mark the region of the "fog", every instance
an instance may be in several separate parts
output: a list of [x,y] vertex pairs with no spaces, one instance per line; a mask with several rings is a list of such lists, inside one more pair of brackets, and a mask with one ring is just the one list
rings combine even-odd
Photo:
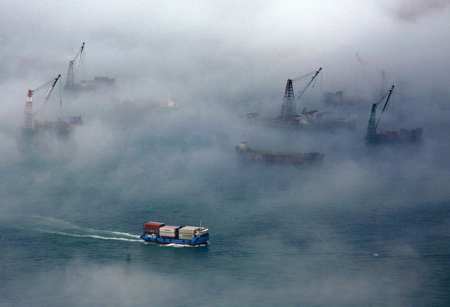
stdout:
[[[121,1],[5,1],[1,2],[0,35],[0,167],[2,174],[0,209],[3,262],[12,261],[11,268],[0,267],[5,306],[89,306],[292,305],[359,306],[371,303],[390,306],[413,305],[415,295],[424,290],[424,281],[433,279],[432,265],[421,258],[424,247],[437,249],[446,244],[450,221],[445,206],[450,198],[447,124],[450,111],[450,71],[449,56],[450,0],[282,1],[198,1],[182,2],[134,1],[126,4]],[[338,130],[331,132],[283,131],[249,124],[245,113],[257,111],[267,116],[278,116],[287,80],[320,68],[324,70],[296,105],[299,112],[304,108],[332,111],[331,118],[354,114],[357,119],[357,131]],[[82,115],[85,123],[65,139],[48,131],[28,140],[20,135],[27,92],[57,77],[62,77],[37,119],[54,120],[58,117]],[[196,225],[200,218],[210,229],[212,241],[208,248],[168,248],[152,249],[137,241],[144,219]],[[395,85],[393,100],[380,125],[380,130],[424,127],[424,142],[419,146],[369,147],[364,142],[371,104],[379,100],[382,70],[386,72],[387,86]],[[325,163],[317,168],[238,163],[234,148],[244,135],[251,148],[278,151],[306,152],[317,151],[325,153]],[[114,87],[76,94],[63,90],[69,63],[85,41],[83,60],[74,80],[91,80],[98,75],[116,79]],[[173,96],[179,101],[179,108],[170,112],[122,113],[115,107],[120,99],[165,99]],[[367,98],[371,102],[358,110],[325,106],[323,92],[338,92]],[[6,244],[9,231],[22,231],[16,224],[33,223],[40,248],[34,251],[26,244]],[[177,270],[162,269],[151,253],[170,258]],[[252,239],[245,231],[272,227],[277,224],[279,233],[266,232]],[[372,229],[367,245],[356,238],[362,224]],[[229,242],[229,225],[235,226],[244,241]],[[53,236],[83,240],[78,249]],[[35,110],[46,94],[45,88],[32,96]],[[431,212],[422,219],[411,215],[429,205]],[[132,249],[132,265],[123,265],[123,254]],[[296,96],[303,89],[304,81],[293,83]],[[30,258],[30,281],[22,262]],[[280,237],[282,231],[291,234],[292,242]],[[56,251],[61,245],[73,254]],[[200,266],[205,265],[203,273],[191,267]],[[57,259],[53,265],[46,257]]]

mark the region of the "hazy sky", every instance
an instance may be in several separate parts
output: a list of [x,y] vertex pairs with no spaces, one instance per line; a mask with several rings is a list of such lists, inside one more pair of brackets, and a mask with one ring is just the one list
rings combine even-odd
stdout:
[[[74,2],[52,1],[18,1],[1,0],[0,37],[1,54],[0,61],[0,120],[2,126],[11,126],[23,121],[22,116],[27,90],[35,88],[61,74],[61,84],[65,82],[69,61],[74,58],[82,42],[86,42],[84,63],[77,73],[76,80],[105,76],[116,79],[117,88],[112,97],[97,97],[77,103],[76,113],[93,114],[93,106],[99,110],[111,106],[111,99],[147,97],[160,99],[174,95],[189,108],[198,104],[204,112],[206,103],[215,113],[217,104],[225,106],[248,100],[248,104],[240,104],[242,114],[256,108],[263,112],[277,112],[287,78],[294,78],[323,66],[319,83],[323,91],[342,91],[350,95],[364,95],[373,100],[381,83],[381,71],[385,69],[388,84],[395,84],[397,93],[406,99],[412,114],[433,113],[426,117],[442,116],[441,111],[449,108],[450,94],[448,87],[450,79],[448,30],[450,26],[450,0],[432,0],[294,1],[130,1],[78,1]],[[58,94],[53,94],[48,104],[58,105]],[[34,94],[38,103],[45,96],[43,92]],[[82,102],[90,107],[88,111],[81,109]],[[364,68],[356,57],[356,53],[363,59]],[[295,84],[293,90],[298,91],[301,85]],[[66,111],[70,104],[64,97]],[[322,101],[320,92],[316,99]]]
[[418,0],[308,1],[173,1],[169,2],[153,1],[80,1],[72,2],[50,1],[15,1],[3,0],[0,37],[2,48],[0,82],[8,82],[8,78],[28,78],[32,76],[39,80],[46,80],[60,73],[65,77],[68,63],[82,43],[86,41],[86,78],[100,74],[118,78],[123,82],[162,82],[164,87],[173,88],[179,83],[199,90],[206,85],[214,92],[248,93],[254,90],[275,87],[274,82],[284,83],[286,78],[293,78],[323,66],[324,82],[329,87],[351,87],[356,81],[344,77],[362,69],[354,54],[358,53],[375,74],[385,68],[389,77],[398,79],[403,77],[422,82],[427,86],[438,82],[449,84],[449,69],[442,69],[447,65],[449,45],[447,31],[450,25],[450,0]]

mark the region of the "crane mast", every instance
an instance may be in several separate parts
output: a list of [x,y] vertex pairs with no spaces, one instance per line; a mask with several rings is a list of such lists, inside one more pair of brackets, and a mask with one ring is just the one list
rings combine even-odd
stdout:
[[280,114],[280,117],[282,117],[285,119],[288,117],[293,117],[297,115],[297,113],[294,95],[293,88],[293,80],[288,78],[287,82],[283,101]]
[[27,129],[34,130],[34,121],[33,119],[34,117],[32,109],[32,98],[33,92],[32,90],[28,90],[28,94],[27,96],[25,109],[24,116],[24,128]]

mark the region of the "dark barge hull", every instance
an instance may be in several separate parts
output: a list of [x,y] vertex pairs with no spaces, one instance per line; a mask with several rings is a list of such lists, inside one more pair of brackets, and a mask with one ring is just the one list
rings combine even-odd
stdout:
[[323,162],[324,158],[324,155],[318,152],[304,153],[277,152],[273,151],[256,150],[250,149],[245,141],[239,143],[239,145],[235,147],[239,159],[247,161],[273,162],[277,163],[298,164],[296,165],[307,164],[314,164]]
[[386,133],[382,133],[371,135],[366,135],[365,139],[366,139],[368,143],[374,144],[387,143],[420,143],[423,139],[423,130],[424,129],[420,128],[410,130],[402,129],[399,131],[387,131]]

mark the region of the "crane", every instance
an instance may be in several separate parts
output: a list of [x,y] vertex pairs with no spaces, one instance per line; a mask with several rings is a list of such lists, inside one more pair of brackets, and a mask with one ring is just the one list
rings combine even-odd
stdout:
[[379,93],[379,97],[383,96],[384,91],[385,93],[386,85],[386,75],[385,70],[381,70],[381,85],[379,90],[374,81],[371,77],[366,67],[365,63],[367,64],[366,60],[365,62],[356,52],[356,56],[358,60],[362,66],[365,72],[372,83],[374,87],[378,92]]
[[[44,84],[33,90],[28,90],[28,92],[25,109],[24,114],[24,128],[27,130],[34,130],[34,118],[40,110],[48,100],[58,80],[59,80],[61,76],[59,73],[58,77]],[[46,95],[36,111],[36,112],[33,113],[32,97],[34,93],[40,90],[50,84],[51,83],[52,84]]]
[[302,76],[292,79],[288,79],[287,82],[283,101],[281,109],[280,116],[284,119],[294,117],[298,115],[296,108],[294,95],[293,88],[293,82],[299,81],[304,79],[312,75],[311,80],[308,82],[303,91],[301,91],[299,96],[297,100],[300,98],[314,80],[322,69],[321,67],[316,71],[310,72]]
[[[376,135],[376,130],[381,118],[381,117],[385,110],[387,106],[392,93],[394,89],[394,85],[393,84],[391,88],[377,103],[373,103],[371,113],[367,130],[367,136],[368,138],[373,137]],[[377,105],[381,103],[386,96],[387,96],[387,98],[381,113],[380,117],[376,123],[376,113]]]
[[[66,85],[65,83],[64,89],[73,89],[74,85],[74,78],[77,71],[80,65],[81,60],[84,48],[85,43],[84,41],[81,47],[74,58],[74,59],[69,62],[69,67],[67,76],[66,81]],[[74,64],[77,59],[77,64],[74,73],[73,66]]]

